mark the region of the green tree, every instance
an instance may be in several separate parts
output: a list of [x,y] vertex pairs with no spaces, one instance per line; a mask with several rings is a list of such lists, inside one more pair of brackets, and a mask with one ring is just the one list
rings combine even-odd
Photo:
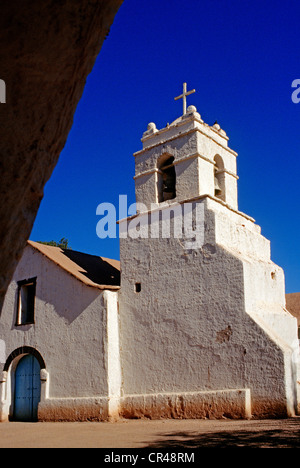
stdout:
[[52,240],[48,242],[37,241],[42,244],[51,246],[58,247],[62,249],[67,249],[71,250],[71,248],[69,245],[69,240],[64,237],[57,242]]

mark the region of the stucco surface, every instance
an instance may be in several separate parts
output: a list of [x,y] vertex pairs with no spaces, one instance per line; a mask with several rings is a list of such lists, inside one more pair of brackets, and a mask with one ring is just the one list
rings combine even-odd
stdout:
[[[292,361],[293,348],[296,337],[295,319],[284,310],[284,291],[281,271],[268,257],[268,242],[259,234],[253,222],[246,222],[242,214],[232,213],[216,200],[205,198],[197,202],[205,205],[205,235],[203,247],[197,249],[185,250],[180,239],[121,239],[121,252],[122,274],[120,301],[122,363],[124,386],[124,394],[152,395],[158,393],[177,393],[231,389],[250,389],[253,415],[283,415],[287,413],[286,399],[291,413],[295,410],[296,386],[294,376],[290,374],[290,368],[296,369]],[[286,333],[281,331],[278,317],[283,319],[288,328]],[[141,293],[135,293],[135,282],[141,283]],[[260,288],[258,283],[263,277],[264,281]],[[270,274],[276,270],[275,278]]]

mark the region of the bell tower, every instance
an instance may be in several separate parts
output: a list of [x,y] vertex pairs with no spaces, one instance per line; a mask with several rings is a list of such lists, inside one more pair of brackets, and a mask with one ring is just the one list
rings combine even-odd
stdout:
[[186,92],[186,83],[184,83],[183,94],[174,99],[183,98],[183,115],[162,129],[158,130],[153,122],[149,123],[142,139],[143,149],[135,153],[135,180],[136,202],[145,204],[149,210],[152,204],[166,202],[180,202],[205,195],[218,198],[235,210],[238,210],[237,191],[237,172],[236,161],[237,153],[228,147],[229,138],[217,122],[212,127],[203,121],[195,106],[186,107],[186,96],[196,91]]
[[[293,416],[297,410],[298,374],[296,359],[299,355],[296,319],[285,310],[284,272],[270,258],[270,242],[264,237],[254,219],[238,210],[236,152],[229,148],[227,135],[217,122],[210,126],[204,122],[194,106],[186,106],[186,97],[193,93],[184,85],[183,94],[176,99],[183,99],[183,115],[159,131],[154,123],[150,123],[142,138],[143,148],[135,154],[135,188],[138,213],[120,221],[121,288],[119,297],[121,362],[123,379],[121,414],[126,417],[146,416],[150,418],[171,417],[185,418],[230,417],[236,418]],[[191,232],[195,240],[188,236]]]

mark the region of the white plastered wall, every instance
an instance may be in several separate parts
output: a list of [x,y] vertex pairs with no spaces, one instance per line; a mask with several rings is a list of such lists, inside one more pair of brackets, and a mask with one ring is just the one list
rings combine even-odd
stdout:
[[[67,419],[107,419],[110,415],[110,398],[119,397],[117,370],[118,364],[115,345],[118,334],[118,313],[117,300],[118,292],[103,291],[85,285],[30,246],[27,246],[7,292],[0,320],[0,337],[6,342],[6,358],[17,349],[26,346],[36,349],[45,361],[46,367],[41,373],[42,389],[41,401],[39,407],[39,417],[44,420]],[[16,313],[17,281],[37,277],[37,283],[35,309],[35,325],[16,326]],[[13,415],[14,370],[18,360],[14,360],[9,369],[2,377],[2,421]]]
[[[283,302],[284,291],[280,269],[271,262],[269,243],[260,233],[260,229],[249,217],[228,208],[220,202],[206,197],[198,202],[205,205],[205,241],[201,248],[187,251],[180,239],[121,239],[122,286],[120,296],[122,366],[124,383],[124,399],[128,395],[127,410],[141,412],[154,413],[157,395],[161,395],[161,405],[165,408],[166,402],[177,404],[181,399],[188,408],[188,393],[193,394],[200,392],[250,391],[252,411],[256,416],[293,415],[296,407],[295,394],[297,376],[293,362],[293,342],[297,329],[295,321],[284,309]],[[253,281],[256,274],[259,279],[266,277],[264,282],[255,284],[257,289],[253,295]],[[135,293],[135,282],[141,283],[141,293]],[[270,308],[272,319],[265,323],[265,315]],[[270,276],[275,267],[278,276],[275,280]]]

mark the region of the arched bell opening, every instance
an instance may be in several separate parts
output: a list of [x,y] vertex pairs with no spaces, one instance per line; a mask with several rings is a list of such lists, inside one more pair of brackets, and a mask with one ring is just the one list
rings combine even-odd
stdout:
[[171,200],[176,198],[176,171],[174,165],[174,157],[169,155],[165,155],[161,157],[158,163],[159,176],[158,181],[158,202],[160,203],[164,201]]
[[215,197],[219,198],[224,201],[226,201],[225,190],[224,169],[224,163],[222,158],[218,155],[216,155],[214,159],[214,193]]

